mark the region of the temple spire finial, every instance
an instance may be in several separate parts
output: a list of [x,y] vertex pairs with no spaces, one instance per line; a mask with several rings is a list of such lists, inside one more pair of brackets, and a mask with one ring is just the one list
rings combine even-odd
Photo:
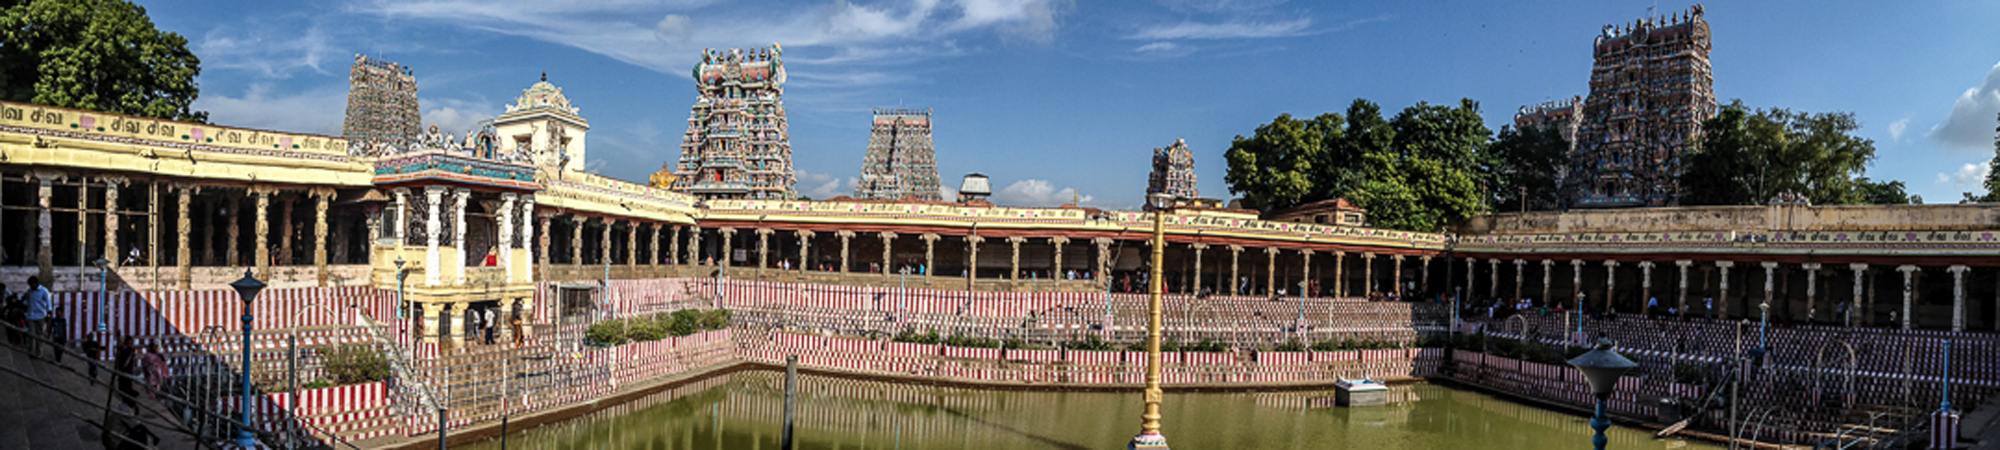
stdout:
[[540,81],[545,82],[546,82],[547,77],[546,76],[546,71],[542,71],[540,77]]

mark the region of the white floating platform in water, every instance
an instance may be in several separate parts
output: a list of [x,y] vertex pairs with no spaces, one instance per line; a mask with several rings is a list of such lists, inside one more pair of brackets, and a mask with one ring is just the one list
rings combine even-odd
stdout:
[[1388,391],[1388,387],[1377,381],[1364,379],[1353,380],[1343,379],[1336,384],[1336,403],[1342,406],[1357,407],[1381,406],[1386,404]]

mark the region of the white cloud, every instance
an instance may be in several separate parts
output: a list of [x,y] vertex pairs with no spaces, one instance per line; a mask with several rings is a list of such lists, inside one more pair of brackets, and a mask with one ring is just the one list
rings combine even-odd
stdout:
[[1911,121],[1909,118],[1905,118],[1891,123],[1888,127],[1892,140],[1900,141],[1908,126]]
[[1218,39],[1259,38],[1287,37],[1308,34],[1307,29],[1312,23],[1310,18],[1301,18],[1278,21],[1235,21],[1216,23],[1201,23],[1188,21],[1175,24],[1154,26],[1143,29],[1129,36],[1130,40]]
[[204,68],[245,70],[269,78],[286,78],[302,68],[324,75],[331,73],[321,66],[330,63],[337,66],[347,63],[333,43],[340,41],[317,24],[305,24],[302,30],[292,26],[274,27],[284,29],[284,33],[274,33],[271,28],[256,26],[242,27],[226,24],[212,29],[191,45],[195,53],[200,55]]
[[1989,150],[1993,148],[1995,137],[1996,117],[2000,117],[2000,64],[1996,64],[1987,74],[1982,85],[1968,89],[1955,101],[1948,117],[1930,130],[1929,137],[1948,147],[1963,150]]
[[1180,48],[1177,44],[1170,42],[1160,41],[1146,44],[1136,48],[1135,51],[1143,53],[1156,52],[1170,52]]
[[795,172],[797,183],[795,187],[799,194],[817,200],[824,200],[838,196],[847,195],[852,196],[854,187],[859,182],[857,177],[850,177],[844,179],[822,173],[813,173],[801,170]]
[[422,110],[421,118],[425,127],[434,124],[438,125],[441,131],[461,138],[474,129],[480,122],[493,119],[500,113],[501,108],[495,105],[471,102],[455,99],[420,99],[421,104],[436,106]]
[[[946,57],[959,53],[951,40],[959,34],[989,31],[1007,38],[1043,43],[1053,41],[1057,12],[1065,0],[950,0],[916,0],[862,4],[836,0],[816,6],[765,8],[699,0],[663,3],[634,0],[577,3],[536,0],[362,0],[350,9],[390,20],[417,21],[523,37],[577,48],[662,73],[685,76],[704,48],[726,49],[776,42],[786,47],[789,63],[853,64],[860,63],[907,63],[916,58]],[[844,68],[815,67],[812,72],[827,74],[848,70]],[[832,53],[835,57],[816,61],[805,58]],[[854,79],[831,74],[831,80]]]
[[948,183],[940,183],[940,200],[947,202],[957,202],[958,192],[955,187],[954,187]]
[[1058,189],[1049,181],[1037,179],[1026,179],[1011,184],[994,195],[991,200],[997,205],[1009,206],[1048,207],[1071,203],[1073,199],[1086,204],[1094,202],[1095,197],[1087,195],[1077,195],[1077,190],[1069,187]]
[[1951,174],[1937,173],[1937,182],[1941,184],[1947,184],[1958,190],[1972,190],[1983,191],[1983,183],[1990,173],[1991,167],[1984,163],[1967,163]]
[[347,86],[344,81],[338,84],[314,88],[282,96],[273,96],[269,85],[261,83],[251,84],[247,92],[237,97],[232,97],[213,90],[205,91],[193,105],[195,109],[209,111],[211,122],[233,126],[279,131],[331,135],[341,135],[345,111]]

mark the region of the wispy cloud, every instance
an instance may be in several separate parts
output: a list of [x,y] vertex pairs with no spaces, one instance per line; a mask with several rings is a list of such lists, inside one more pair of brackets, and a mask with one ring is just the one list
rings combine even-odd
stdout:
[[1308,29],[1312,24],[1312,19],[1302,17],[1288,20],[1268,21],[1234,21],[1214,23],[1206,23],[1187,21],[1174,24],[1158,25],[1144,28],[1128,36],[1127,39],[1138,40],[1225,39],[1291,37],[1308,34]]
[[321,86],[291,93],[274,94],[270,85],[261,83],[252,84],[244,94],[233,96],[214,90],[206,90],[196,101],[194,108],[209,111],[212,123],[278,131],[339,135],[343,124],[347,89],[346,83]]
[[1909,118],[1904,118],[1891,123],[1888,128],[1892,140],[1899,141],[1901,140],[1911,121]]
[[1983,190],[1983,183],[1991,171],[1991,167],[1984,163],[1966,163],[1953,173],[1937,173],[1937,180],[1938,184],[1945,184],[1959,190]]
[[1086,204],[1092,203],[1097,199],[1088,195],[1079,195],[1077,189],[1070,187],[1057,188],[1051,181],[1037,179],[1027,179],[1015,182],[993,195],[992,200],[996,205],[1013,206],[1058,206],[1076,201]]
[[1993,147],[1996,117],[2000,117],[2000,64],[1996,64],[1985,76],[1983,84],[1966,90],[1955,101],[1947,118],[1930,130],[1929,137],[1948,147],[1963,150],[1987,150]]
[[852,195],[854,187],[859,182],[857,177],[842,178],[824,173],[815,173],[801,170],[795,172],[797,183],[794,188],[802,195],[817,200],[823,200],[842,195]]
[[285,33],[273,33],[268,28],[225,24],[212,29],[193,43],[194,51],[201,56],[205,68],[248,71],[265,78],[287,78],[304,69],[323,75],[332,73],[323,66],[330,64],[337,68],[348,62],[334,43],[340,40],[316,22],[285,27]]

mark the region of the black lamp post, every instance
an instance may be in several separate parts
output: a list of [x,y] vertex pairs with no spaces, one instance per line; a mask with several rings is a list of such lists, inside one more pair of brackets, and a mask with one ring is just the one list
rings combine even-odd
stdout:
[[1624,374],[1637,366],[1637,364],[1614,351],[1614,343],[1607,338],[1599,338],[1594,349],[1566,362],[1581,371],[1589,384],[1592,393],[1597,399],[1596,409],[1590,425],[1597,433],[1593,438],[1594,449],[1603,450],[1607,442],[1604,432],[1610,425],[1606,412],[1606,403],[1615,390],[1618,381]]
[[241,424],[235,439],[237,445],[242,448],[261,448],[250,429],[252,405],[251,362],[250,350],[252,346],[251,337],[253,319],[252,304],[257,294],[267,285],[256,279],[250,270],[246,269],[244,277],[230,284],[239,294],[243,307],[243,313],[241,317],[243,336],[241,343],[242,359],[240,386],[240,402],[238,406],[241,413]]

